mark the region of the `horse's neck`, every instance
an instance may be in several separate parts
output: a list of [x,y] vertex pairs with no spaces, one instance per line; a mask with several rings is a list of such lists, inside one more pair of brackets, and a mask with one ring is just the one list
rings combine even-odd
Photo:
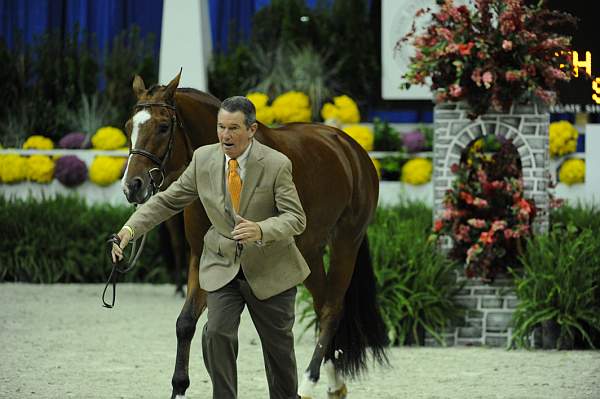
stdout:
[[183,132],[189,144],[193,150],[201,146],[217,142],[216,128],[218,108],[218,101],[207,94],[196,90],[186,89],[177,92],[176,100],[179,116],[182,120]]

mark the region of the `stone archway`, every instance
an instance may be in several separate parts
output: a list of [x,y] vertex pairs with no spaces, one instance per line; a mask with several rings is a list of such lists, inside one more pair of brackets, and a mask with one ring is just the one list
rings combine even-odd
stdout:
[[476,138],[490,134],[511,138],[521,158],[525,196],[534,199],[538,211],[534,223],[534,231],[539,232],[547,231],[549,222],[548,216],[549,200],[549,183],[550,177],[549,168],[548,133],[549,115],[545,107],[533,104],[513,106],[508,113],[489,113],[472,120],[467,117],[467,109],[464,104],[455,103],[436,104],[435,111],[434,160],[434,216],[438,217],[442,211],[444,194],[450,188],[454,177],[451,171],[451,165],[459,162],[463,150]]

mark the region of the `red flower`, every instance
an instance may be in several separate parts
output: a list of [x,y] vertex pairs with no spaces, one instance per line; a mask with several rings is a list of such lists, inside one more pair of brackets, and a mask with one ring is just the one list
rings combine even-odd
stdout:
[[518,205],[521,209],[523,211],[529,214],[533,211],[532,210],[530,203],[526,200],[522,198],[521,198],[518,203]]
[[466,203],[470,205],[473,204],[474,199],[473,196],[466,192],[462,191],[461,191],[459,195],[460,199],[464,200]]
[[443,221],[438,219],[438,220],[435,221],[434,226],[434,232],[438,233],[439,232],[442,230],[443,226],[444,226]]
[[486,245],[490,245],[494,243],[494,233],[492,232],[482,232],[479,238],[479,241]]
[[451,86],[450,84],[449,91],[451,96],[456,98],[461,96],[463,92],[463,88],[460,86],[456,84],[452,84]]
[[474,43],[472,42],[470,42],[466,44],[459,44],[459,54],[463,56],[470,55],[471,51],[472,47],[473,49]]
[[452,173],[456,174],[459,170],[459,165],[455,163],[453,163],[450,168]]

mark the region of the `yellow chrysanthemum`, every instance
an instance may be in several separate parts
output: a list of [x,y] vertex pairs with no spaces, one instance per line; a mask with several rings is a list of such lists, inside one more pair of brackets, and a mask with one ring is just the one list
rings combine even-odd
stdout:
[[560,168],[559,173],[559,178],[561,182],[570,185],[581,183],[585,183],[585,161],[581,159],[569,159],[564,162]]
[[349,96],[344,95],[333,98],[334,103],[325,103],[321,110],[321,115],[325,121],[333,119],[340,123],[358,123],[360,120],[360,113],[357,105]]
[[248,93],[246,96],[254,105],[257,110],[260,108],[267,106],[269,99],[268,95],[265,94],[260,92],[251,92],[253,93]]
[[403,165],[402,170],[401,180],[406,183],[415,185],[419,185],[427,183],[431,180],[432,170],[433,170],[432,163],[429,159],[421,158],[415,158],[410,160]]
[[108,126],[99,128],[91,140],[93,148],[103,150],[114,150],[118,148],[126,145],[127,141],[126,137],[122,130],[115,127]]
[[25,158],[17,154],[8,154],[6,155],[0,155],[0,182],[5,183],[16,183],[21,181],[26,178],[26,173],[27,167]]
[[337,107],[330,103],[325,103],[322,108],[321,111],[321,116],[325,121],[330,120],[337,120]]
[[302,92],[290,91],[279,96],[273,101],[272,108],[274,114],[275,120],[281,123],[302,122],[310,122],[311,116],[310,102],[308,96]]
[[375,168],[379,179],[381,179],[381,163],[378,159],[374,158],[371,158],[371,160]]
[[28,138],[23,145],[23,149],[30,149],[49,150],[53,149],[54,145],[51,139],[40,135],[33,135]]
[[579,134],[576,128],[568,121],[558,121],[550,124],[549,129],[549,143],[550,155],[553,157],[559,157],[576,151],[578,135]]
[[26,159],[26,176],[28,180],[40,183],[48,183],[52,181],[54,174],[55,164],[53,160],[48,156],[42,155],[32,155]]
[[126,160],[126,158],[119,157],[97,156],[92,163],[89,170],[89,177],[92,182],[101,186],[107,186],[115,182],[121,177]]
[[357,142],[367,151],[373,151],[374,135],[372,131],[368,126],[356,124],[354,125],[348,125],[343,128],[344,133],[345,132]]
[[275,118],[275,115],[273,110],[272,107],[267,106],[263,106],[265,107],[257,108],[256,113],[256,119],[266,125],[269,125],[273,123]]

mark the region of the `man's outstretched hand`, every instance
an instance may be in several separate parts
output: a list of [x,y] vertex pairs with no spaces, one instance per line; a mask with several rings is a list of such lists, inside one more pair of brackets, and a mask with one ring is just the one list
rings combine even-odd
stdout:
[[130,231],[126,229],[123,229],[117,234],[121,240],[120,245],[113,243],[111,251],[112,262],[115,263],[123,259],[123,249],[127,246],[131,239],[131,235]]

